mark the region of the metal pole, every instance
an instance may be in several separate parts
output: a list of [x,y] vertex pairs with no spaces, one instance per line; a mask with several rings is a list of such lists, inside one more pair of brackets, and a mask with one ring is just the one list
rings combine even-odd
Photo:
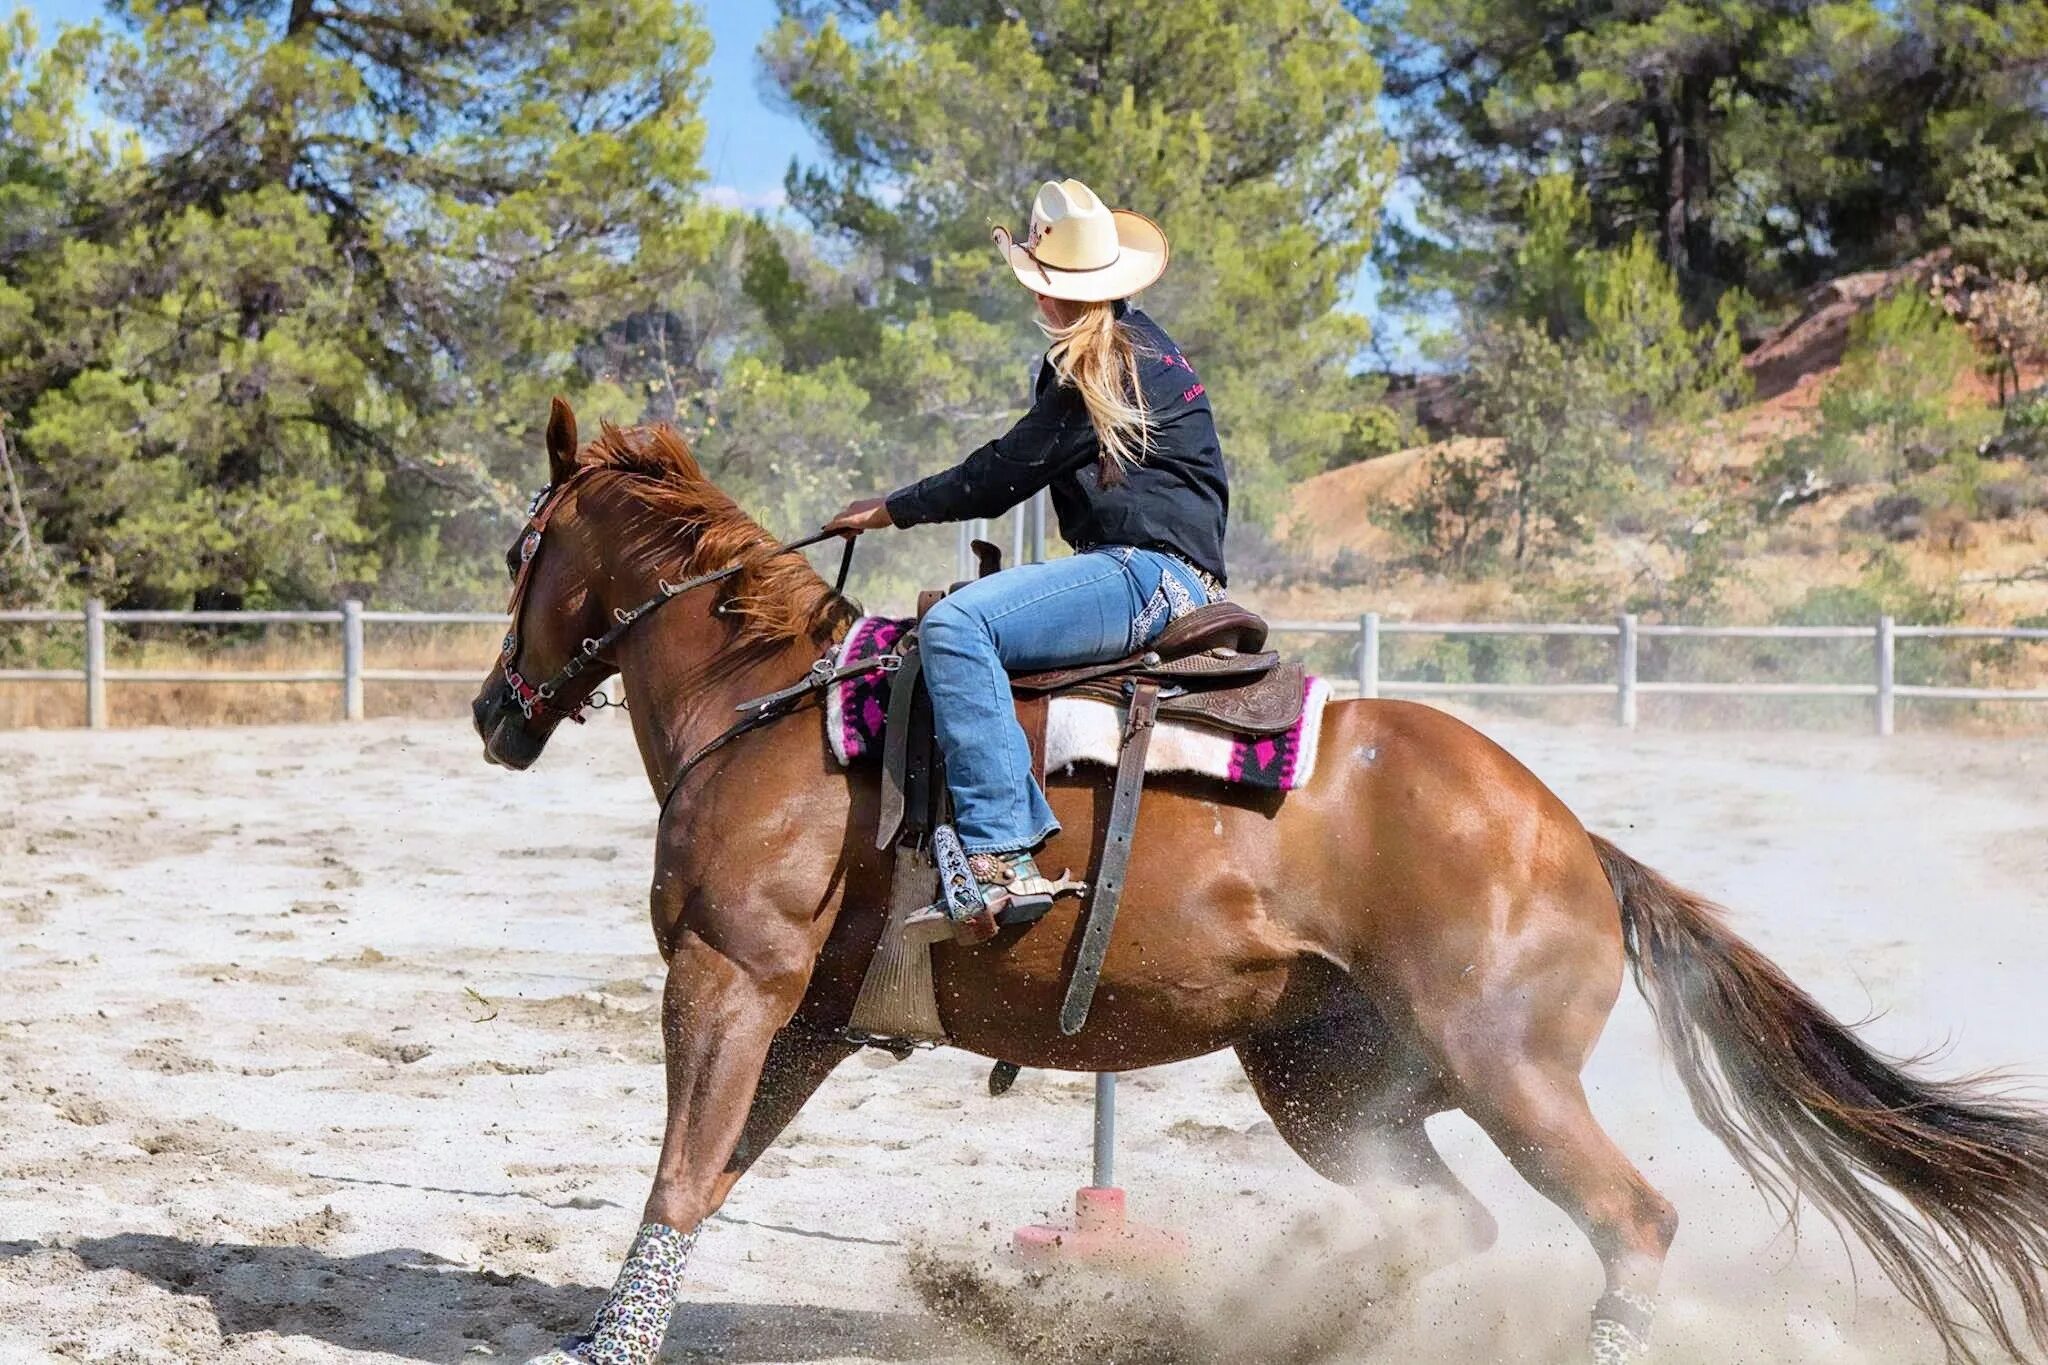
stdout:
[[1027,526],[1029,502],[1019,504],[1010,511],[1009,515],[1011,523],[1011,551],[1009,563],[1013,565],[1026,563],[1026,552],[1028,543]]
[[104,603],[98,598],[88,599],[85,608],[85,658],[87,723],[90,728],[102,729],[108,726],[108,711],[106,693],[106,675]]
[[1894,618],[1889,615],[1880,616],[1876,629],[1876,657],[1877,679],[1876,708],[1876,731],[1879,736],[1891,736],[1894,732],[1895,714],[1896,635]]
[[1046,532],[1049,497],[1046,490],[1040,489],[1030,501],[1030,563],[1045,562],[1047,537]]
[[1638,644],[1637,619],[1633,613],[1623,613],[1618,616],[1617,659],[1617,723],[1624,728],[1635,728],[1638,720],[1637,686],[1638,680]]
[[1380,660],[1381,638],[1379,612],[1368,612],[1360,615],[1360,644],[1357,665],[1358,686],[1361,698],[1376,698],[1380,696]]
[[964,521],[956,524],[956,565],[954,577],[956,581],[970,579],[973,574],[972,554],[970,543],[973,538],[971,523]]
[[343,699],[345,720],[362,721],[365,715],[363,678],[364,660],[363,603],[355,599],[347,599],[342,606]]
[[1103,1072],[1095,1074],[1095,1091],[1093,1137],[1093,1170],[1091,1183],[1094,1188],[1112,1188],[1115,1182],[1114,1157],[1116,1113],[1116,1072]]

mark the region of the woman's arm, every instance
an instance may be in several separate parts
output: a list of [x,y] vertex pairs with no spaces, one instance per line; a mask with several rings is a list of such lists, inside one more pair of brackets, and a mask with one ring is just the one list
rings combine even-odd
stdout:
[[1085,408],[1074,391],[1054,382],[1048,385],[1036,404],[1005,434],[972,451],[961,463],[889,493],[886,504],[893,523],[899,526],[997,516],[1029,498],[1064,473],[1088,461],[1093,451],[1093,435]]
[[1094,442],[1086,411],[1076,392],[1055,382],[1048,383],[1032,407],[1008,432],[980,447],[955,466],[900,488],[883,499],[857,499],[826,525],[828,529],[851,531],[998,516],[1093,457]]

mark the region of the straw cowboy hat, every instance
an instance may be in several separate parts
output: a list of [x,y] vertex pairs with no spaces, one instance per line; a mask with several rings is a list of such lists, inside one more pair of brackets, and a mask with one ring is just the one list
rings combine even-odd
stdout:
[[1037,193],[1032,208],[1028,240],[1017,243],[1005,226],[992,229],[996,244],[1020,282],[1038,294],[1072,302],[1104,302],[1125,298],[1146,288],[1161,276],[1169,259],[1168,241],[1158,224],[1138,213],[1106,207],[1095,193],[1079,180],[1047,181]]

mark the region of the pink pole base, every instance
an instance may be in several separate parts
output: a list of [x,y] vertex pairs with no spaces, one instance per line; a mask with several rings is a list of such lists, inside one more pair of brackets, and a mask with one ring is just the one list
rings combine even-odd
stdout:
[[1187,1253],[1186,1241],[1179,1234],[1128,1221],[1125,1190],[1115,1187],[1081,1187],[1076,1193],[1074,1219],[1067,1225],[1040,1224],[1019,1228],[1013,1233],[1013,1250],[1021,1259],[1036,1261],[1154,1261],[1178,1259]]

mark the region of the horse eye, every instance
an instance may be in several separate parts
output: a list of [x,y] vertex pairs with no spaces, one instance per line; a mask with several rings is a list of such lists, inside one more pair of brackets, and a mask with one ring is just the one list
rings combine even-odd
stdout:
[[505,561],[508,578],[516,581],[520,566],[517,543],[506,551]]

